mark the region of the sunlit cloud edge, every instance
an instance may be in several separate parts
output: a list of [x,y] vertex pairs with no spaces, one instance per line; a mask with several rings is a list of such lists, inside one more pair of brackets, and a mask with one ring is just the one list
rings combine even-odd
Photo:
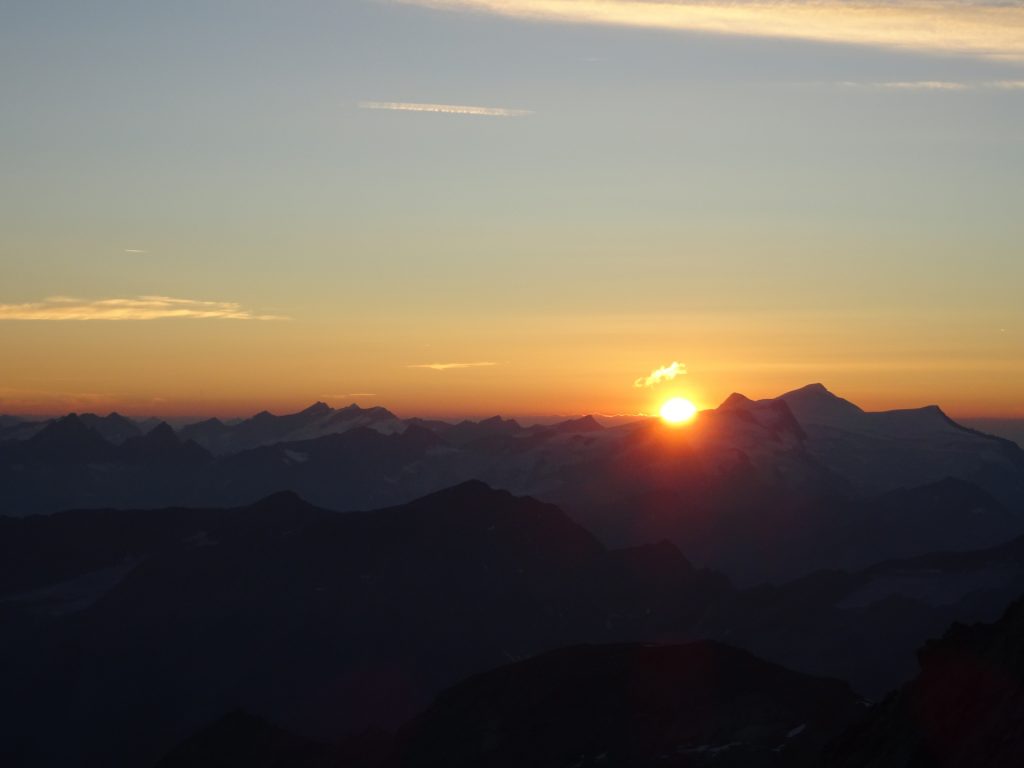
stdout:
[[749,2],[710,0],[703,2],[669,2],[649,0],[393,0],[399,3],[444,10],[481,12],[528,20],[666,29],[727,35],[795,39],[819,42],[863,45],[928,53],[960,55],[1001,60],[1024,61],[1024,7],[945,0],[912,0],[895,4],[873,0],[853,4],[832,0],[810,2],[753,0]]
[[633,386],[637,388],[649,388],[665,382],[672,381],[678,377],[687,374],[686,368],[685,364],[674,361],[668,365],[653,370],[650,374],[638,378],[634,380]]
[[23,321],[134,321],[164,319],[212,319],[273,321],[290,319],[283,316],[251,312],[235,302],[212,301],[150,295],[136,297],[96,299],[91,300],[65,296],[53,296],[37,302],[0,304],[0,320]]

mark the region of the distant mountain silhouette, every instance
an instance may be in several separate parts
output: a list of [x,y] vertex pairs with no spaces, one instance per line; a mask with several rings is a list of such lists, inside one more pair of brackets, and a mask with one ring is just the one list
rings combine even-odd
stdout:
[[167,426],[155,427],[151,443],[128,437],[120,446],[49,424],[32,439],[0,442],[0,482],[6,490],[3,511],[13,515],[80,507],[235,506],[290,488],[319,506],[339,510],[368,509],[398,504],[470,479],[555,503],[610,547],[642,545],[668,538],[697,563],[722,570],[744,584],[793,578],[822,567],[860,568],[872,563],[938,549],[986,547],[1024,533],[1024,451],[1011,442],[959,427],[935,407],[869,414],[817,384],[757,403],[737,393],[684,428],[672,429],[653,419],[607,429],[589,417],[530,428],[500,417],[456,424],[420,419],[400,420],[384,408],[331,408],[322,402],[283,417],[264,412],[234,425],[210,419],[181,429],[182,447],[173,446]]
[[111,459],[117,453],[110,444],[101,437],[97,431],[91,428],[76,414],[70,414],[65,417],[51,422],[35,435],[23,443],[24,455],[33,461],[45,461],[60,464],[99,462]]
[[723,638],[765,658],[807,673],[840,678],[849,681],[857,691],[875,698],[911,677],[915,669],[915,651],[926,639],[942,633],[953,622],[992,621],[1000,616],[1007,605],[1024,592],[1024,536],[997,547],[973,551],[936,553],[883,563],[858,571],[821,571],[780,586],[763,586],[737,592],[735,601],[719,601],[700,621],[699,632],[705,636]]
[[81,414],[80,418],[85,425],[93,429],[102,437],[109,442],[118,445],[133,437],[141,436],[144,432],[135,422],[113,411],[105,417],[90,413]]
[[401,431],[406,427],[391,412],[379,407],[364,409],[354,404],[337,410],[322,402],[318,402],[299,412],[278,416],[265,411],[233,425],[228,425],[216,419],[210,419],[182,428],[182,437],[194,440],[208,450],[216,454],[234,453],[280,442],[308,440],[361,427],[368,427],[388,434]]
[[31,438],[0,443],[0,486],[5,490],[0,502],[0,513],[46,512],[84,506],[153,506],[190,500],[202,469],[214,459],[193,441],[182,442],[168,425],[162,424],[148,433],[128,438],[118,445],[109,442],[77,415],[73,414],[51,422]]

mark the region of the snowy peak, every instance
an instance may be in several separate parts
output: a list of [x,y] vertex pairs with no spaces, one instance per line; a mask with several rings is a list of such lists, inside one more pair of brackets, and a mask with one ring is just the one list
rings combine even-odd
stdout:
[[717,410],[745,410],[755,405],[754,401],[740,393],[734,392],[724,401],[718,406]]
[[739,418],[771,431],[777,435],[788,433],[802,439],[806,435],[786,402],[780,399],[754,401],[739,393],[732,393],[715,411],[729,417]]
[[853,403],[835,395],[819,382],[784,394],[777,399],[786,403],[798,421],[805,426],[812,424],[827,426],[848,427],[864,415],[864,411]]

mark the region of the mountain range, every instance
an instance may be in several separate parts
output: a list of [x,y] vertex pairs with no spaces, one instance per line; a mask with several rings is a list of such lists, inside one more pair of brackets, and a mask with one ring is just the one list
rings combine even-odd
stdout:
[[68,416],[46,423],[0,430],[0,484],[4,514],[19,515],[81,507],[238,506],[280,491],[295,491],[315,505],[339,511],[397,505],[470,479],[557,504],[610,548],[669,540],[696,563],[720,569],[742,584],[791,579],[823,567],[861,568],[883,560],[942,550],[993,546],[1024,532],[1024,453],[1015,443],[957,425],[936,408],[869,413],[814,384],[774,399],[754,402],[737,393],[680,429],[649,419],[607,428],[591,417],[527,427],[501,417],[456,423],[400,418],[383,408],[331,408],[321,402],[293,415],[275,416],[265,412],[232,425],[212,419],[173,430],[164,423],[144,429],[122,417]]
[[[397,734],[452,686],[505,664],[527,663],[522,692],[514,695],[499,675],[461,689],[457,711],[443,706],[414,753],[428,755],[454,733],[477,729],[484,744],[492,738],[489,721],[469,722],[480,697],[501,697],[495,716],[515,735],[538,695],[528,685],[554,685],[553,669],[582,664],[580,685],[623,685],[615,670],[654,657],[636,643],[672,646],[710,640],[757,654],[764,662],[711,645],[722,675],[781,682],[721,700],[722,724],[681,737],[668,716],[644,753],[621,732],[613,748],[639,764],[672,750],[678,765],[700,765],[712,755],[744,757],[743,765],[778,765],[776,751],[816,699],[797,699],[786,718],[770,719],[786,689],[808,676],[838,679],[875,700],[915,674],[914,650],[955,621],[993,620],[1024,588],[1024,537],[985,551],[940,554],[878,564],[863,571],[821,571],[788,584],[740,589],[724,575],[696,567],[670,542],[611,550],[557,508],[471,481],[394,508],[341,514],[314,507],[292,493],[278,493],[246,508],[83,510],[0,520],[0,720],[9,726],[0,754],[8,765],[153,765],[201,728],[239,709],[282,730],[288,744],[374,745],[373,733]],[[613,645],[604,662],[591,665],[586,650],[529,662],[536,655],[582,644]],[[607,727],[582,715],[571,727],[582,741]],[[852,700],[842,687],[822,684],[840,710]],[[843,723],[808,730],[820,746]],[[599,765],[604,745],[592,743],[587,764]],[[769,672],[766,663],[783,664],[794,672]],[[564,750],[581,745],[567,735]],[[431,764],[412,755],[408,764]]]

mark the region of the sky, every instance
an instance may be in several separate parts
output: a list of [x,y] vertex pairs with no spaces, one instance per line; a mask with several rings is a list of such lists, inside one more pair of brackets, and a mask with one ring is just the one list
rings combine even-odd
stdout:
[[[116,410],[134,415],[238,415],[295,410],[315,401],[385,406],[402,415],[459,416],[652,412],[671,395],[711,408],[733,391],[766,398],[814,381],[872,410],[937,403],[954,416],[1024,417],[1024,4],[1015,2],[500,0],[183,0],[173,3],[7,0],[0,7],[0,168],[0,414]],[[676,362],[675,376],[645,380]]]

